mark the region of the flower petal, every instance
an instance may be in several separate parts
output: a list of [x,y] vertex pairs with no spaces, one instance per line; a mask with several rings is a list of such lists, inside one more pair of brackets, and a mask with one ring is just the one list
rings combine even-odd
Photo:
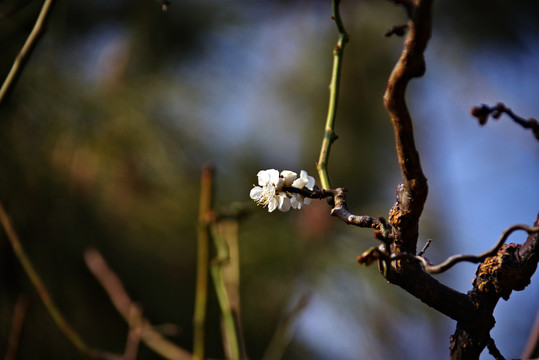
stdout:
[[308,180],[304,178],[301,177],[297,179],[292,183],[292,187],[298,188],[301,189],[307,184]]
[[270,198],[268,202],[268,212],[272,212],[278,207],[279,203],[278,198],[274,196],[275,197]]
[[308,181],[307,184],[304,186],[310,190],[313,190],[315,184],[315,180],[314,177],[310,176],[307,177]]
[[270,181],[270,177],[268,171],[264,170],[262,170],[257,173],[258,180],[258,184],[261,186],[266,186],[269,182]]
[[269,179],[269,183],[270,183],[276,186],[279,184],[279,171],[275,169],[269,169],[265,171],[268,175]]
[[301,209],[303,204],[303,201],[300,195],[296,194],[292,194],[291,201],[291,206],[295,209]]
[[284,185],[285,179],[283,178],[279,178],[279,179],[276,185],[275,186],[276,190],[279,191],[281,190]]
[[263,188],[259,186],[256,186],[252,188],[250,192],[250,198],[254,200],[258,200],[261,196],[263,192]]
[[285,179],[284,180],[283,186],[291,186],[291,185],[297,177],[297,173],[288,170],[284,170],[281,172],[281,176]]
[[289,210],[291,206],[291,202],[289,198],[284,194],[280,194],[279,196],[278,194],[279,201],[279,205],[278,207],[280,211],[285,212],[289,211]]

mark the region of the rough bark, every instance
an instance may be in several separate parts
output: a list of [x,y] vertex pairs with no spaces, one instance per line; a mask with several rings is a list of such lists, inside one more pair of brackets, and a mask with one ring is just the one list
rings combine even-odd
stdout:
[[[440,283],[424,271],[419,261],[411,256],[403,257],[402,254],[416,255],[418,224],[428,193],[427,180],[422,170],[419,154],[415,145],[412,122],[407,106],[405,97],[407,85],[411,79],[422,76],[425,71],[424,53],[431,33],[431,24],[432,0],[395,1],[394,2],[405,7],[409,16],[409,22],[404,26],[408,31],[403,51],[389,78],[384,100],[394,128],[397,153],[403,181],[397,190],[397,202],[390,211],[388,222],[390,227],[390,232],[384,235],[383,241],[388,246],[377,252],[384,275],[390,282],[399,286],[428,305],[457,321],[457,328],[451,339],[451,359],[477,359],[487,345],[496,358],[502,358],[489,334],[495,323],[493,311],[500,298],[508,299],[512,291],[524,289],[536,269],[538,260],[538,237],[537,232],[530,234],[525,244],[507,244],[502,246],[497,253],[484,259],[478,267],[472,290],[465,295],[454,290]],[[397,255],[398,259],[388,259]]]
[[[486,259],[479,266],[476,272],[476,277],[473,282],[473,289],[467,294],[476,309],[469,318],[458,321],[456,330],[451,339],[451,359],[477,359],[481,353],[491,340],[489,331],[494,327],[495,321],[492,314],[499,299],[508,300],[513,290],[519,291],[524,289],[530,282],[532,276],[536,270],[539,257],[538,249],[539,241],[539,233],[531,233],[524,244],[507,244],[502,247],[495,256]],[[534,226],[539,225],[539,214],[535,221]]]

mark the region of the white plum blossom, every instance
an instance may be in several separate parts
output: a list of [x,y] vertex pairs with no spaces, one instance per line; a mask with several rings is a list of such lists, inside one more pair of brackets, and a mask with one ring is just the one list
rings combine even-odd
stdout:
[[[314,177],[308,175],[306,171],[301,170],[300,174],[300,178],[296,179],[292,184],[292,186],[301,189],[306,188],[312,191],[315,183]],[[291,206],[295,209],[302,209],[303,204],[308,205],[310,204],[311,200],[310,198],[306,198],[299,194],[293,193],[291,195]]]
[[312,191],[315,184],[315,180],[314,177],[308,175],[308,174],[305,170],[301,170],[300,174],[300,178],[297,178],[292,184],[292,186],[298,188],[303,189],[301,188],[306,188]]
[[306,188],[312,191],[315,183],[314,177],[308,175],[306,171],[301,170],[299,179],[296,172],[285,170],[280,173],[275,169],[260,170],[257,175],[258,179],[258,186],[254,186],[250,192],[250,196],[258,205],[267,206],[269,212],[273,212],[276,208],[283,212],[287,211],[292,207],[295,209],[301,209],[303,204],[308,205],[311,199],[294,193],[289,193],[283,190],[283,187],[294,187],[300,189]]
[[297,174],[294,172],[287,170],[283,170],[280,175],[283,177],[284,181],[283,186],[292,186],[292,185],[297,178]]
[[259,186],[254,186],[250,192],[250,196],[258,205],[267,206],[270,213],[277,209],[284,212],[289,210],[291,205],[290,199],[286,195],[285,193],[281,191],[286,179],[281,177],[278,170],[272,169],[258,171],[258,175],[257,173]]

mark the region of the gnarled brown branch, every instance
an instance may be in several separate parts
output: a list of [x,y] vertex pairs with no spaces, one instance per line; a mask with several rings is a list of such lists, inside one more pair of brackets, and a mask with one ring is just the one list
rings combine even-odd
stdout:
[[[534,227],[519,225],[512,226],[504,232],[494,247],[479,256],[467,255],[452,256],[439,265],[431,265],[421,254],[415,256],[418,236],[418,225],[428,193],[428,186],[415,143],[411,116],[406,104],[406,89],[411,79],[422,76],[425,71],[424,53],[431,33],[432,0],[393,0],[405,7],[410,19],[405,26],[395,27],[391,34],[408,29],[403,51],[388,80],[384,101],[394,128],[396,147],[403,183],[397,187],[397,200],[390,212],[387,224],[383,219],[351,214],[347,209],[344,189],[303,192],[291,190],[307,197],[318,198],[329,198],[333,200],[331,214],[349,224],[376,229],[375,235],[383,243],[365,252],[357,258],[360,263],[367,264],[377,260],[385,278],[390,282],[399,286],[431,307],[457,321],[457,329],[451,341],[451,359],[476,359],[487,345],[495,357],[502,358],[489,334],[495,322],[492,314],[499,298],[507,299],[513,290],[522,290],[528,283],[537,265],[539,251],[537,221]],[[480,263],[474,283],[474,289],[466,295],[440,283],[428,273],[442,273],[461,261]],[[504,244],[510,234],[519,229],[526,230],[530,234],[524,245]]]
[[[519,291],[524,289],[528,284],[537,267],[539,256],[538,248],[539,242],[539,231],[530,231],[525,244],[503,244],[495,255],[487,258],[480,264],[476,272],[476,277],[473,282],[474,288],[467,294],[476,309],[470,318],[461,320],[457,324],[457,329],[452,337],[451,346],[451,359],[478,359],[479,355],[490,343],[490,330],[494,327],[495,321],[492,314],[500,298],[508,300],[513,290]],[[530,230],[539,228],[539,214]]]
[[390,116],[394,129],[398,159],[404,184],[399,190],[398,202],[392,209],[389,221],[396,228],[399,244],[394,250],[398,252],[415,252],[416,243],[418,234],[418,222],[426,200],[428,192],[427,180],[422,170],[419,154],[416,148],[411,117],[407,107],[405,96],[408,83],[413,78],[422,76],[425,71],[425,62],[423,54],[431,34],[431,22],[432,0],[418,0],[414,1],[395,1],[404,5],[410,18],[407,24],[409,31],[405,41],[404,49],[389,78],[384,98],[384,102]]

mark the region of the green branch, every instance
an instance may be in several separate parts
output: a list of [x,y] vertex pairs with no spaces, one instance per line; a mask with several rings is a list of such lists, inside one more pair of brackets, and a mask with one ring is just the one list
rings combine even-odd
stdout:
[[[200,197],[198,229],[198,245],[197,276],[194,321],[194,344],[193,359],[198,360],[204,359],[206,313],[208,298],[208,269],[212,277],[223,320],[223,340],[227,359],[235,360],[240,358],[239,336],[235,319],[234,308],[228,292],[223,266],[229,262],[229,250],[227,242],[224,236],[220,231],[216,222],[217,215],[213,211],[212,207],[213,199],[213,169],[209,166],[205,166],[202,171]],[[214,244],[216,255],[210,262],[210,241]]]
[[216,257],[212,260],[210,269],[217,297],[221,310],[223,325],[223,336],[226,354],[227,359],[235,360],[239,360],[240,356],[238,333],[236,328],[235,319],[223,272],[223,266],[229,262],[229,249],[226,240],[218,230],[216,225],[212,226],[211,236],[215,246],[216,252]]
[[329,88],[330,92],[328,111],[325,128],[319,159],[316,165],[320,180],[321,185],[323,189],[331,189],[328,173],[328,162],[331,144],[335,141],[337,137],[334,130],[337,108],[341,70],[342,66],[343,53],[345,45],[348,41],[348,35],[345,30],[340,16],[339,9],[340,0],[334,0],[332,5],[333,11],[333,18],[339,32],[339,39],[333,50],[333,61],[332,74]]

